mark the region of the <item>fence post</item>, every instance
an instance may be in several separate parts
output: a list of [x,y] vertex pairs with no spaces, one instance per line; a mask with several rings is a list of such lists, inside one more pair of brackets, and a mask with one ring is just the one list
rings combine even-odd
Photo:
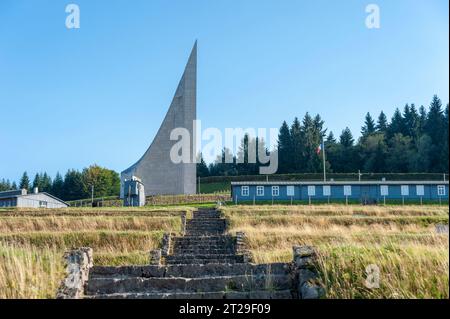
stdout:
[[181,215],[181,230],[184,237],[186,230],[186,212],[182,212]]
[[159,266],[161,265],[161,261],[162,253],[161,249],[150,250],[150,265],[155,265]]

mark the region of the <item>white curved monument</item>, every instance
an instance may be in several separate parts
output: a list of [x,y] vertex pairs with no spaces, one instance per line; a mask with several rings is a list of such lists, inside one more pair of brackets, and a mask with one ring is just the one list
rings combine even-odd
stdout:
[[[197,41],[195,43],[169,109],[152,143],[140,160],[130,167],[121,173],[121,199],[124,195],[124,191],[123,187],[125,180],[129,180],[134,176],[138,177],[144,185],[146,195],[177,194],[196,194],[196,188],[195,139],[194,122],[196,118],[196,87],[197,65]],[[178,163],[171,162],[170,154],[171,150],[178,140],[171,140],[170,137],[172,130],[177,128],[183,128],[190,132],[190,159],[189,163],[184,162]]]

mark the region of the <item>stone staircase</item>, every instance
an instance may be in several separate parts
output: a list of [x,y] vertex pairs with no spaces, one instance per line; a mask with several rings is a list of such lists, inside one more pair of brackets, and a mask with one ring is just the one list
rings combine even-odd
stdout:
[[220,212],[214,210],[200,210],[193,213],[193,218],[186,221],[185,230],[185,235],[181,237],[175,237],[171,240],[172,246],[172,254],[165,257],[166,264],[217,264],[224,263],[231,264],[244,262],[245,256],[236,254],[235,239],[231,236],[225,235],[226,227],[226,220],[220,217]]
[[140,299],[144,298],[153,299],[246,299],[250,298],[267,299],[280,299],[293,298],[289,276],[289,272],[285,264],[255,265],[246,263],[224,264],[213,264],[191,264],[156,266],[94,267],[91,271],[85,290],[85,297],[95,299]]
[[[200,210],[193,213],[193,218],[189,220],[183,219],[184,236],[174,237],[167,235],[163,241],[163,249],[158,251],[156,263],[153,255],[152,260],[154,264],[142,266],[123,266],[119,267],[103,266],[81,267],[87,269],[87,279],[83,284],[79,295],[91,299],[294,299],[301,297],[299,286],[299,276],[294,263],[253,264],[248,262],[249,257],[243,248],[242,236],[234,237],[226,233],[226,220],[222,218],[220,212],[215,210]],[[92,264],[92,256],[87,259]]]

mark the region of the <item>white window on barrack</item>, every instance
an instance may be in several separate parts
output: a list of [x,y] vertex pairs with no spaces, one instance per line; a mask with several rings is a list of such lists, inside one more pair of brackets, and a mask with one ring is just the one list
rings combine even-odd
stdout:
[[256,192],[257,194],[255,195],[260,196],[264,196],[264,186],[257,186]]
[[272,186],[272,196],[279,196],[279,186]]
[[294,196],[295,196],[295,190],[294,186],[287,186],[287,196],[291,197]]

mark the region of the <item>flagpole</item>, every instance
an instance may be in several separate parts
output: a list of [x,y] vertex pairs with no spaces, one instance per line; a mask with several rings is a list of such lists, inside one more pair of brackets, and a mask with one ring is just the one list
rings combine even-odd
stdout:
[[325,163],[326,165],[325,150],[325,146],[323,138],[322,138],[323,154],[323,170],[324,182],[326,182],[326,167]]

